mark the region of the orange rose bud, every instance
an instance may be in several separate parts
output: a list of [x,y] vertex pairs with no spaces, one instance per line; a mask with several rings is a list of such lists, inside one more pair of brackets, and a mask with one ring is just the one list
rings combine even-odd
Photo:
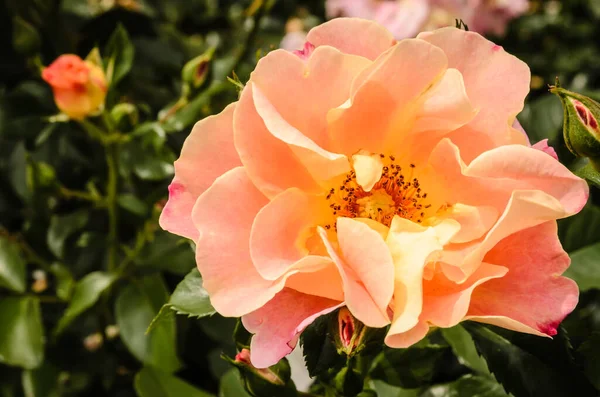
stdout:
[[49,66],[42,71],[42,78],[52,87],[54,95],[55,102],[58,108],[72,119],[82,119],[100,109],[104,103],[108,88],[105,75],[102,69],[98,66],[89,61],[85,61],[76,55],[66,54],[59,57]]

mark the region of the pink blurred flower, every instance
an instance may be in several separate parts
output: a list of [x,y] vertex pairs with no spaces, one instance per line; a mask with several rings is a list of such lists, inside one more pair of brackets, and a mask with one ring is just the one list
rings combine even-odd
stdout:
[[389,29],[397,39],[413,37],[420,32],[455,25],[455,19],[461,19],[468,25],[470,30],[484,34],[489,33],[500,35],[504,33],[507,23],[512,19],[526,12],[528,8],[528,0],[327,0],[326,9],[328,17],[332,18],[341,16],[366,18],[377,21]]

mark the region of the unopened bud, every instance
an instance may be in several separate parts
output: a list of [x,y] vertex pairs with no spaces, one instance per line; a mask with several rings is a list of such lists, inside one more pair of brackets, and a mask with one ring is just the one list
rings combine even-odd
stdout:
[[83,342],[85,349],[91,352],[94,352],[98,350],[103,344],[103,337],[101,333],[97,332],[86,337]]
[[193,89],[197,89],[201,87],[207,79],[210,70],[210,63],[213,57],[215,49],[211,47],[201,55],[198,56],[187,62],[183,68],[182,73],[182,79],[184,83]]
[[596,170],[600,171],[600,128],[599,124],[600,114],[600,104],[588,97],[564,89],[557,85],[551,87],[550,91],[555,94],[561,99],[564,110],[564,119],[563,132],[566,145],[573,154],[580,157],[588,157]]
[[118,326],[116,325],[108,325],[105,329],[105,334],[107,338],[107,339],[112,340],[118,337],[120,332],[120,330]]
[[349,356],[357,353],[360,349],[365,334],[366,328],[362,323],[354,317],[346,307],[344,307],[339,310],[337,318],[337,323],[338,329],[335,337],[337,348],[339,353],[344,353]]
[[34,281],[31,288],[33,292],[38,293],[40,293],[46,290],[48,286],[47,277],[46,272],[38,269],[33,272],[32,273],[32,277]]
[[246,390],[253,396],[259,397],[262,396],[296,396],[295,387],[291,379],[291,370],[289,364],[285,358],[281,360],[276,364],[267,368],[257,368],[252,364],[250,356],[250,350],[243,349],[236,355],[234,360],[224,357],[228,361],[239,369],[245,384]]
[[129,130],[138,123],[139,118],[139,114],[136,106],[130,103],[119,103],[112,108],[110,114],[116,125],[119,130],[125,131]]

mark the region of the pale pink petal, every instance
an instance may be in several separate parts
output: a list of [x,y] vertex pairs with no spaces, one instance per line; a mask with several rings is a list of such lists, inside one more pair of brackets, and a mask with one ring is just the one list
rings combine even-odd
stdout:
[[564,208],[565,216],[571,215],[579,211],[587,201],[589,189],[585,181],[571,173],[566,167],[547,154],[533,148],[519,145],[508,145],[489,150],[478,157],[467,166],[461,159],[462,151],[448,139],[442,139],[430,156],[429,163],[437,174],[436,194],[443,194],[448,202],[453,203],[458,202],[472,206],[491,205],[502,211],[515,190],[540,190],[555,198]]
[[405,0],[401,1],[379,1],[375,3],[376,7],[373,19],[384,26],[391,31],[394,37],[399,40],[402,39],[415,37],[419,32],[427,20],[431,11],[428,1],[418,0]]
[[[353,85],[351,101],[329,112],[329,132],[338,151],[350,155],[362,150],[374,153],[387,152],[397,154],[398,147],[388,147],[401,140],[409,130],[418,110],[415,102],[420,98],[442,78],[446,68],[446,59],[444,53],[438,48],[420,40],[408,39],[400,42],[385,53],[357,77]],[[415,74],[415,69],[420,72]]]
[[274,139],[278,139],[288,144],[293,153],[311,175],[317,182],[326,181],[350,171],[350,165],[348,159],[345,155],[333,153],[326,150],[321,147],[301,132],[289,124],[262,93],[257,86],[253,86],[253,97],[256,109]]
[[368,326],[377,327],[386,326],[389,322],[387,308],[392,298],[394,269],[391,256],[381,235],[364,223],[348,218],[337,218],[337,234],[339,246],[339,251],[333,247],[324,229],[320,228],[320,233],[323,240],[331,257],[338,267],[344,283],[345,299],[346,305],[353,315]]
[[211,187],[198,198],[192,213],[193,221],[199,232],[196,249],[196,259],[199,270],[203,278],[203,285],[210,295],[212,304],[218,312],[225,316],[237,317],[248,313],[259,308],[275,296],[283,287],[285,280],[266,280],[259,275],[250,259],[249,243],[251,227],[256,214],[268,201],[266,197],[256,189],[241,166],[227,172],[216,180]]
[[420,318],[427,321],[436,326],[443,327],[451,327],[462,321],[468,310],[471,300],[472,293],[476,287],[483,284],[489,280],[501,278],[507,274],[508,270],[506,267],[489,264],[484,262],[478,268],[464,283],[459,284],[447,279],[443,273],[439,272],[430,280],[423,281],[423,291],[424,299],[423,310]]
[[482,206],[478,207],[466,205],[458,203],[451,207],[443,214],[439,218],[448,219],[452,219],[456,221],[460,224],[460,231],[452,238],[451,243],[458,244],[467,242],[478,239],[485,235],[495,223],[499,215],[499,211],[495,208],[491,206]]
[[460,147],[463,158],[468,162],[483,152],[499,145],[514,143],[526,145],[528,141],[521,133],[511,127],[517,115],[522,109],[525,97],[529,93],[530,71],[526,64],[506,52],[500,47],[476,33],[453,28],[445,28],[432,32],[421,33],[418,38],[429,42],[444,50],[448,58],[448,66],[459,70],[463,76],[467,94],[473,105],[480,110],[473,121],[450,135],[451,139]]
[[552,221],[516,233],[499,242],[485,257],[485,261],[507,267],[509,271],[505,277],[489,281],[475,289],[468,314],[468,318],[501,326],[521,332],[551,336],[556,335],[558,326],[565,316],[573,310],[578,300],[578,286],[571,280],[560,276],[569,265],[570,259],[563,249],[558,239],[556,222]]
[[233,103],[225,108],[220,114],[203,119],[197,123],[183,145],[180,158],[175,162],[175,177],[169,188],[169,200],[162,212],[159,221],[162,228],[172,233],[196,240],[198,236],[198,232],[192,221],[191,213],[196,200],[213,182],[216,178],[232,168],[239,166],[241,162],[233,144],[233,115],[237,103]]
[[[338,301],[343,301],[344,297],[343,282],[338,268],[331,259],[325,258],[322,263],[326,266],[312,272],[300,271],[290,276],[286,282],[286,287],[291,288],[302,293],[312,295],[318,296]],[[300,270],[309,270],[305,268]]]
[[306,168],[294,155],[290,147],[284,142],[273,137],[258,114],[253,101],[252,85],[247,85],[242,93],[234,115],[234,130],[235,146],[248,174],[259,190],[269,197],[273,197],[288,188],[297,187],[304,191],[318,193],[323,190],[312,177]]
[[316,196],[305,193],[298,189],[294,188],[285,191],[277,196],[260,210],[254,220],[250,237],[250,251],[253,263],[259,273],[266,279],[274,280],[280,277],[292,268],[297,262],[311,253],[306,244],[311,235],[316,234],[316,226],[328,224],[333,221],[333,216],[327,202],[323,196]]
[[393,45],[395,41],[391,33],[379,24],[368,20],[355,18],[337,18],[313,28],[308,34],[307,40],[317,47],[322,46],[331,46],[347,54],[358,55],[373,60]]
[[[360,56],[345,54],[334,48],[327,46],[315,48],[306,61],[286,51],[273,51],[260,60],[250,79],[254,87],[254,98],[257,109],[265,120],[265,116],[257,102],[257,90],[261,93],[265,102],[269,103],[284,121],[323,149],[330,150],[329,139],[327,132],[327,112],[332,108],[338,107],[349,98],[351,85],[354,78],[372,62]],[[271,133],[278,137],[278,131],[271,129]]]
[[430,324],[434,326],[449,327],[456,325],[464,318],[468,310],[473,290],[479,285],[489,280],[504,276],[508,270],[504,267],[483,263],[479,269],[467,280],[461,284],[457,284],[447,279],[441,272],[437,272],[432,279],[423,281],[423,309],[415,326],[404,332],[396,334],[389,333],[385,341],[388,346],[399,348],[405,348],[419,341],[426,336]]
[[548,144],[548,139],[545,139],[538,142],[532,146],[535,149],[540,150],[554,158],[555,160],[559,160],[555,150],[550,146]]
[[341,302],[301,293],[289,288],[285,288],[266,304],[259,309],[242,317],[243,326],[253,334],[250,351],[252,364],[258,368],[265,368],[275,364],[293,350],[297,342],[299,334],[318,317],[332,311],[341,306]]
[[392,255],[395,269],[395,282],[393,307],[394,317],[387,337],[408,331],[417,325],[422,308],[422,288],[424,268],[428,262],[436,260],[435,254],[442,250],[445,244],[458,232],[460,226],[455,220],[447,219],[434,226],[426,227],[397,216],[392,221],[386,242]]
[[393,334],[394,333],[388,333],[385,338],[385,344],[390,347],[395,348],[406,348],[418,342],[424,338],[427,334],[429,330],[429,325],[424,321],[418,321],[414,326],[405,332]]

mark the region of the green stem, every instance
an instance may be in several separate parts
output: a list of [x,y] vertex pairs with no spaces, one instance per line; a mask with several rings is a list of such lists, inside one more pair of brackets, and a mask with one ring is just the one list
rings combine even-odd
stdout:
[[79,199],[92,202],[99,204],[103,201],[103,198],[84,191],[80,191],[72,190],[64,186],[60,186],[59,191],[62,196],[67,199]]
[[117,207],[117,195],[118,173],[117,165],[118,161],[118,147],[114,144],[109,144],[105,146],[106,154],[106,160],[108,168],[108,174],[106,190],[106,202],[109,220],[108,249],[109,247],[108,268],[109,271],[114,271],[116,267],[117,245],[117,228],[118,224]]

